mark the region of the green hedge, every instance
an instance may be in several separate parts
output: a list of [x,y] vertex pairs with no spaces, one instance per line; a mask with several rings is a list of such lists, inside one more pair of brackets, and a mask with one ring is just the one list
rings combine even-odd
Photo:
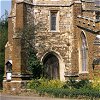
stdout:
[[28,88],[36,90],[39,95],[47,95],[56,97],[65,98],[65,97],[70,98],[74,97],[77,98],[81,97],[81,98],[85,97],[86,98],[100,98],[100,89],[94,88],[93,88],[91,83],[87,80],[75,81],[70,81],[70,80],[67,82],[62,82],[58,80],[52,80],[41,79],[37,80],[33,80],[29,82],[27,86],[28,86]]
[[83,96],[90,98],[100,98],[100,91],[95,90],[91,89],[69,89],[55,88],[44,88],[40,87],[42,88],[39,87],[35,90],[37,91],[39,95],[43,95],[48,94],[51,96],[63,98],[67,97],[71,98],[72,97],[77,97],[75,98],[81,97],[85,97]]

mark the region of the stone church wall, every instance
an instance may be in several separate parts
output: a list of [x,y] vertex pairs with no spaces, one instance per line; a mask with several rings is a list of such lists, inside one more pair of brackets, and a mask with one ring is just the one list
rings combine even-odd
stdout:
[[[25,51],[23,39],[19,36],[17,36],[21,34],[19,30],[23,31],[23,29],[28,27],[27,26],[35,25],[34,26],[33,32],[31,29],[31,34],[33,34],[34,38],[32,41],[33,46],[34,46],[37,53],[36,55],[41,62],[45,59],[48,54],[52,54],[56,56],[58,58],[59,62],[59,66],[60,72],[59,70],[60,76],[60,80],[64,81],[68,79],[68,77],[76,77],[77,79],[81,79],[85,78],[92,79],[94,70],[93,71],[92,65],[94,57],[95,48],[93,44],[95,40],[96,34],[99,34],[99,27],[100,23],[94,21],[95,17],[95,15],[94,11],[85,11],[85,9],[82,13],[82,3],[81,1],[71,0],[35,0],[28,2],[28,0],[24,2],[22,1],[18,1],[15,4],[15,0],[13,0],[13,4],[12,8],[11,15],[9,18],[8,43],[7,41],[5,52],[5,61],[9,60],[10,58],[12,61],[12,79],[10,82],[6,81],[6,71],[5,73],[4,88],[14,89],[13,87],[18,85],[20,89],[22,85],[21,83],[22,83],[31,77],[27,72],[27,68],[26,64],[27,56],[25,55]],[[82,64],[81,51],[82,41],[81,36],[82,32],[83,32],[86,38],[87,46],[86,51],[87,49],[87,64],[86,69],[87,67],[87,72],[82,72]],[[50,12],[51,12],[53,11],[57,12],[57,30],[55,31],[51,31],[50,28]],[[89,19],[93,18],[93,20]]]

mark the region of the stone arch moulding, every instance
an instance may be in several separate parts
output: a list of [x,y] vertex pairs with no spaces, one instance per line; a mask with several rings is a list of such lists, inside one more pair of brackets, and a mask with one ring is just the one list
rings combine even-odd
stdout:
[[41,61],[44,62],[45,58],[49,55],[51,54],[55,56],[55,58],[56,56],[59,62],[59,77],[61,81],[65,81],[64,73],[65,75],[64,71],[65,73],[65,64],[59,52],[52,51],[48,51],[50,52],[47,52],[42,56]]
[[88,73],[88,67],[87,69],[88,63],[88,44],[86,35],[84,31],[82,29],[80,36],[79,50],[79,73]]

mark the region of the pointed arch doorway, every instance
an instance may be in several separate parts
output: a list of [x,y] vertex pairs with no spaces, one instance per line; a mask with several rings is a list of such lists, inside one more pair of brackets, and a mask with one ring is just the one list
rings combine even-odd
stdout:
[[52,53],[48,53],[48,55],[47,53],[43,59],[44,71],[44,77],[48,78],[49,79],[59,79],[60,75],[59,77],[59,60],[56,55]]

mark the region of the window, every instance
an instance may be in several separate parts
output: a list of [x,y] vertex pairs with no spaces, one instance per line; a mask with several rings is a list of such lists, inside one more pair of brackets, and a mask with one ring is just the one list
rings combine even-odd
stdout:
[[87,70],[87,47],[86,38],[83,32],[81,34],[82,45],[81,46],[81,54],[82,66],[82,72],[86,72]]
[[100,7],[100,0],[93,0],[95,1],[95,5],[96,7]]
[[57,13],[59,12],[55,11],[51,11],[50,14],[50,31],[57,31],[57,23],[58,25],[57,20],[57,16],[58,14]]
[[99,20],[100,18],[100,12],[97,12],[96,15],[96,19]]

